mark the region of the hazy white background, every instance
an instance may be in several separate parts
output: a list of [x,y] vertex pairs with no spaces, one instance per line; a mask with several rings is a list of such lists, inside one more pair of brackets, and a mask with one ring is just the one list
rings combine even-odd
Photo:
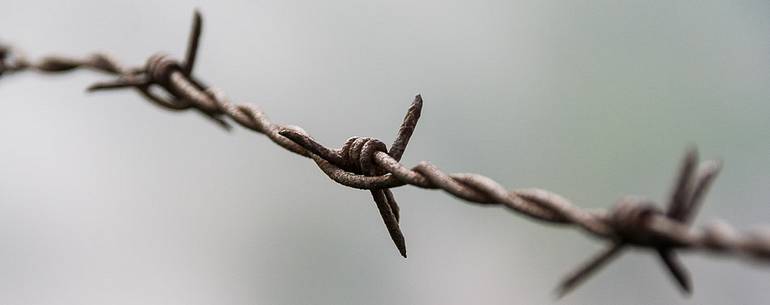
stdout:
[[[511,187],[536,186],[554,190],[585,207],[608,207],[624,193],[664,199],[685,146],[696,143],[704,156],[724,159],[725,167],[698,218],[698,224],[720,218],[744,228],[770,221],[770,2],[763,1],[513,1],[4,1],[0,10],[0,38],[21,47],[34,57],[54,52],[73,56],[106,49],[128,64],[138,65],[158,50],[182,56],[194,7],[202,9],[206,24],[196,73],[237,101],[258,103],[275,121],[300,125],[327,145],[338,146],[352,135],[374,136],[390,142],[414,94],[424,94],[424,115],[403,161],[409,166],[426,159],[446,170],[481,172]],[[564,274],[605,245],[581,233],[535,223],[501,209],[471,206],[440,192],[405,187],[394,190],[402,206],[402,223],[410,255],[407,261],[399,257],[367,192],[347,189],[329,181],[311,162],[281,150],[263,136],[239,129],[227,134],[193,112],[178,114],[161,111],[130,91],[86,95],[84,87],[106,77],[83,71],[54,77],[28,73],[0,79],[0,304],[551,304],[554,288]],[[733,259],[691,254],[683,256],[696,282],[692,298],[682,297],[653,254],[635,251],[627,253],[558,304],[762,304],[770,297],[770,268]]]

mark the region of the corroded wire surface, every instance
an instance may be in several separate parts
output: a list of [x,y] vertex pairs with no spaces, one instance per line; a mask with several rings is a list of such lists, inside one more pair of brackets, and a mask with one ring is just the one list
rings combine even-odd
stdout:
[[171,111],[196,110],[225,130],[231,128],[231,122],[265,135],[278,145],[298,155],[312,159],[329,178],[348,187],[369,190],[391,237],[401,254],[406,257],[405,241],[399,226],[399,208],[390,189],[408,184],[425,189],[439,189],[470,202],[485,205],[500,205],[514,212],[542,222],[579,228],[591,235],[609,242],[608,248],[567,276],[559,287],[559,295],[565,294],[627,246],[636,246],[655,250],[682,289],[689,294],[691,285],[688,273],[677,257],[675,250],[690,250],[733,255],[765,262],[770,261],[770,232],[766,230],[739,231],[725,223],[714,223],[699,229],[691,229],[690,224],[709,186],[721,168],[718,161],[707,161],[698,166],[696,150],[688,150],[666,210],[662,211],[651,200],[631,197],[621,198],[611,210],[583,210],[558,194],[540,189],[508,190],[490,178],[472,173],[446,173],[425,160],[410,169],[399,162],[420,118],[423,102],[420,95],[415,97],[389,150],[383,142],[373,138],[355,137],[348,139],[340,149],[330,148],[316,141],[300,127],[274,123],[255,105],[232,103],[220,91],[206,85],[192,74],[202,27],[202,18],[196,11],[185,60],[180,62],[162,54],[151,56],[143,68],[126,68],[106,54],[99,53],[83,58],[49,56],[33,62],[13,48],[0,46],[0,75],[29,70],[54,73],[80,69],[89,69],[114,75],[116,79],[90,86],[89,91],[120,89],[133,89],[158,106]]

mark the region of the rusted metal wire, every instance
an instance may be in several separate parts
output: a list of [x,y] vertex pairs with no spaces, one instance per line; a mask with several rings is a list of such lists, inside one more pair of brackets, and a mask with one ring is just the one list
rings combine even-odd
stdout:
[[689,294],[691,290],[689,275],[675,253],[680,249],[737,256],[770,263],[770,232],[761,229],[740,231],[725,223],[714,223],[699,229],[691,229],[690,224],[708,189],[722,166],[718,161],[704,161],[698,170],[697,154],[694,148],[688,149],[665,213],[647,198],[623,197],[609,210],[583,210],[558,194],[541,189],[508,190],[490,178],[474,173],[446,173],[425,160],[410,169],[399,162],[420,118],[423,102],[420,94],[415,97],[389,150],[381,140],[365,137],[351,137],[338,150],[316,142],[305,130],[297,126],[272,123],[256,105],[232,103],[218,90],[208,86],[193,74],[203,20],[196,10],[185,58],[182,62],[161,54],[151,56],[143,67],[127,69],[107,54],[97,53],[81,59],[49,55],[33,63],[15,49],[0,46],[0,74],[32,70],[55,73],[79,69],[89,69],[117,76],[114,80],[90,85],[89,91],[134,89],[157,106],[173,111],[193,109],[223,128],[231,129],[230,120],[245,128],[264,134],[275,143],[289,151],[313,160],[329,178],[347,187],[369,190],[391,237],[400,253],[406,258],[405,240],[399,226],[400,212],[390,188],[408,185],[429,189],[440,189],[468,202],[484,205],[500,205],[514,212],[541,222],[577,228],[592,236],[609,241],[608,248],[567,276],[557,290],[559,296],[564,295],[628,246],[655,250],[682,290]]

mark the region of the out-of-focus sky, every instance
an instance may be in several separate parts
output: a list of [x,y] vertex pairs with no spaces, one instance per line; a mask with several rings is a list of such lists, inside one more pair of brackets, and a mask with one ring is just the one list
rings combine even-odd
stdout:
[[[23,48],[32,57],[53,53],[80,55],[106,49],[126,63],[140,65],[146,57],[161,50],[182,57],[193,8],[201,8],[206,24],[196,73],[237,101],[258,103],[274,121],[300,125],[326,145],[339,146],[352,135],[374,136],[390,143],[414,94],[422,93],[425,103],[422,119],[403,160],[409,166],[425,159],[450,172],[480,172],[512,188],[536,186],[556,191],[583,207],[606,208],[622,195],[637,194],[664,201],[685,147],[695,143],[705,158],[721,158],[726,164],[695,224],[721,219],[743,228],[770,223],[770,2],[763,1],[149,1],[6,1],[0,10],[0,39]],[[396,189],[409,251],[406,261],[397,255],[367,191],[346,189],[330,181],[309,161],[285,152],[260,135],[240,129],[227,134],[196,114],[163,112],[129,91],[86,95],[84,87],[106,77],[83,71],[55,76],[30,73],[0,78],[0,304],[554,304],[553,290],[563,275],[605,245],[579,232],[536,223],[502,209],[468,205],[444,193],[407,187]],[[763,304],[770,296],[770,268],[729,258],[684,254],[695,284],[693,297],[683,298],[654,255],[631,250],[557,304]]]

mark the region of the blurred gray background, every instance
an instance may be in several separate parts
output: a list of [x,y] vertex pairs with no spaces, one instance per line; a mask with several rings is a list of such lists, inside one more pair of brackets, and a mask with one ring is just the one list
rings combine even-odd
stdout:
[[[744,229],[770,221],[770,1],[753,1],[489,1],[100,1],[4,1],[0,15],[0,38],[25,49],[32,58],[51,53],[79,55],[106,49],[127,64],[138,65],[158,50],[182,57],[193,9],[201,8],[206,22],[197,71],[204,80],[224,90],[234,101],[258,103],[274,121],[300,125],[325,144],[338,147],[351,135],[365,135],[391,141],[414,94],[421,93],[425,100],[423,117],[403,161],[410,166],[427,159],[449,172],[479,172],[512,188],[537,186],[558,192],[584,207],[608,207],[623,194],[640,194],[659,200],[666,198],[677,165],[687,145],[696,143],[704,157],[724,159],[725,166],[697,220],[698,225],[720,218]],[[84,87],[107,77],[84,71],[62,75],[23,74],[0,78],[0,304],[560,304],[761,304],[770,299],[770,268],[702,253],[683,256],[695,279],[695,295],[683,298],[655,257],[644,251],[628,252],[573,293],[557,303],[552,292],[563,275],[605,245],[576,231],[539,224],[498,208],[473,207],[441,192],[405,187],[394,190],[402,206],[402,224],[410,254],[407,261],[399,257],[367,192],[343,188],[327,179],[312,162],[283,151],[261,136],[239,128],[228,134],[192,112],[172,113],[159,110],[130,91],[86,95]]]

